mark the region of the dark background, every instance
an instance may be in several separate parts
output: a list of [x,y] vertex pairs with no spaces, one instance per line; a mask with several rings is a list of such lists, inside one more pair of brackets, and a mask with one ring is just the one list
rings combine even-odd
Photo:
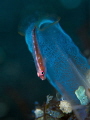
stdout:
[[43,81],[40,80],[37,76],[35,67],[32,56],[27,47],[24,36],[20,36],[18,33],[18,27],[20,23],[21,20],[27,16],[31,16],[32,15],[39,10],[41,12],[45,12],[48,14],[53,14],[57,15],[61,18],[60,23],[62,27],[71,37],[77,46],[78,46],[82,53],[86,50],[90,48],[90,44],[89,46],[90,40],[90,1],[88,0],[72,0],[67,0],[55,0],[0,0],[0,120],[31,120],[32,116],[31,111],[36,108],[34,104],[36,100],[37,101],[41,104],[46,101],[46,95],[50,94],[51,95],[55,95],[55,91],[53,87],[51,86],[47,80]]

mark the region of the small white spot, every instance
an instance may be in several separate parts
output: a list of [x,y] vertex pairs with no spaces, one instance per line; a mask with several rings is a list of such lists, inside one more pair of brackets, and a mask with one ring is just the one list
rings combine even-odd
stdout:
[[36,52],[35,50],[35,54],[36,56]]
[[38,64],[37,58],[36,56],[36,60]]
[[60,106],[59,104],[60,108],[60,109],[62,112],[67,114],[72,112],[72,107],[70,103],[71,102],[65,101],[67,100],[64,100],[60,101]]
[[35,45],[34,48],[35,50]]
[[34,112],[35,114],[36,119],[37,118],[43,116],[44,113],[43,110],[37,108]]
[[40,59],[40,57],[37,58]]

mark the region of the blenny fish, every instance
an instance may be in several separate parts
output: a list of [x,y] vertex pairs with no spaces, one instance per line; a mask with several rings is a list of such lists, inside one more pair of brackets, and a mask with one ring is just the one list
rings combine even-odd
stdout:
[[43,80],[45,80],[45,76],[46,72],[45,68],[44,61],[40,52],[37,42],[36,33],[35,34],[36,30],[36,27],[34,27],[34,29],[32,31],[33,45],[32,44],[33,48],[33,56],[35,63],[37,71],[37,73],[38,77],[39,77]]

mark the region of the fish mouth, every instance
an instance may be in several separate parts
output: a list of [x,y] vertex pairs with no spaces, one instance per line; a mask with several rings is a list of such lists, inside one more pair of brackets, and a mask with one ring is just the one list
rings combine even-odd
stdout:
[[40,76],[41,80],[45,80],[47,78],[44,76]]

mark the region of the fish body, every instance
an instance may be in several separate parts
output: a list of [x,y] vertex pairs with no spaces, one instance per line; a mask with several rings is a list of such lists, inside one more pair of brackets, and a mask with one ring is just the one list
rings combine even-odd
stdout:
[[35,34],[36,30],[36,28],[35,26],[33,30],[32,31],[32,32],[33,46],[32,44],[33,48],[33,56],[35,63],[37,71],[37,73],[38,77],[39,77],[43,80],[45,80],[45,73],[46,71],[45,70],[44,61],[40,52],[37,42],[36,33]]

